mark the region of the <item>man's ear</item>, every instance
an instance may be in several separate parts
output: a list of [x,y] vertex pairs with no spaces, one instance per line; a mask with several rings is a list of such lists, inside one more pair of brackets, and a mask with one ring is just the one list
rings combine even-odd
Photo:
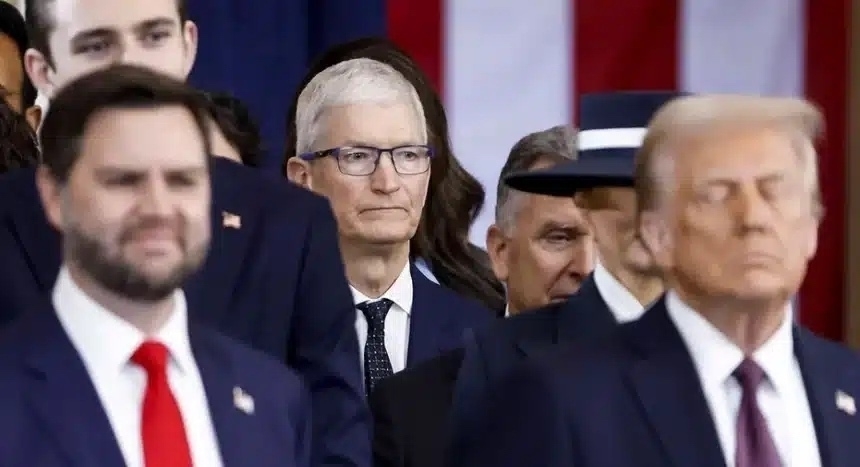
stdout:
[[308,162],[297,157],[293,157],[288,159],[286,167],[286,175],[289,180],[309,190],[313,190],[313,182],[310,169]]
[[54,77],[55,73],[47,59],[40,51],[32,48],[26,50],[24,57],[24,66],[26,72],[36,89],[49,98],[53,97],[55,89]]
[[672,240],[670,232],[664,218],[651,211],[646,211],[639,214],[639,235],[644,245],[651,254],[658,266],[664,267],[668,267],[671,260],[669,252]]
[[61,232],[64,231],[64,220],[62,214],[62,187],[58,181],[46,166],[42,165],[37,169],[36,180],[37,189],[47,218],[51,225]]
[[503,283],[507,282],[509,275],[509,247],[507,238],[501,228],[496,224],[491,224],[488,229],[486,236],[486,246],[492,269],[497,279]]
[[187,78],[193,68],[196,58],[198,47],[198,29],[196,25],[193,21],[187,20],[183,25],[182,32],[185,49],[185,62],[184,77]]

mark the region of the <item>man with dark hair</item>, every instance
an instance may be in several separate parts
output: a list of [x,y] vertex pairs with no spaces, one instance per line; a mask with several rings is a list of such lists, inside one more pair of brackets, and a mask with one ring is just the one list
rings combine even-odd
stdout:
[[53,466],[68,462],[81,465],[218,466],[310,465],[310,418],[308,395],[300,378],[275,359],[191,322],[199,311],[186,301],[180,286],[203,263],[210,241],[210,162],[205,103],[196,91],[173,79],[139,67],[118,65],[71,82],[58,93],[42,129],[44,161],[37,175],[39,194],[50,222],[63,234],[63,265],[52,294],[53,310],[38,303],[6,332],[0,344],[0,371],[4,376],[0,391],[0,436],[11,441],[0,445],[0,465],[21,465],[22,460]]
[[262,145],[259,127],[253,119],[247,107],[238,98],[226,93],[204,93],[209,103],[209,115],[214,125],[210,133],[213,145],[213,153],[251,167],[258,167],[262,155]]
[[25,73],[24,60],[24,55],[29,46],[28,35],[23,16],[12,4],[0,1],[0,65],[0,90],[3,98],[15,112],[24,114],[33,128],[37,128],[41,118],[41,109],[35,106],[37,91]]
[[[364,401],[354,311],[341,260],[334,219],[327,200],[278,178],[217,156],[212,162],[212,210],[213,248],[201,270],[189,279],[185,288],[191,308],[199,311],[198,320],[212,324],[227,334],[281,359],[301,374],[310,388],[313,412],[314,464],[365,466],[370,464],[369,412]],[[33,46],[26,54],[27,71],[38,88],[49,98],[76,77],[116,63],[134,63],[184,80],[195,61],[197,38],[197,27],[185,17],[184,2],[168,0],[30,0],[26,8]],[[14,285],[0,290],[0,322],[6,321],[48,296],[60,269],[60,239],[46,222],[35,190],[33,170],[21,170],[0,179],[0,214],[6,217],[0,225],[0,252],[5,260],[0,266],[0,281]]]

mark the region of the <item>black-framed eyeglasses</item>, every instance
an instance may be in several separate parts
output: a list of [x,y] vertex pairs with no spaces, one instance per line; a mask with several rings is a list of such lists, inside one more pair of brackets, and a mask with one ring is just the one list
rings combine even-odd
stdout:
[[331,156],[336,159],[340,172],[346,175],[357,176],[368,176],[375,172],[379,164],[382,154],[389,153],[396,172],[402,175],[415,175],[429,171],[434,150],[428,145],[408,145],[391,148],[379,148],[367,146],[350,146],[333,148],[309,153],[301,154],[300,158],[308,161],[324,157]]

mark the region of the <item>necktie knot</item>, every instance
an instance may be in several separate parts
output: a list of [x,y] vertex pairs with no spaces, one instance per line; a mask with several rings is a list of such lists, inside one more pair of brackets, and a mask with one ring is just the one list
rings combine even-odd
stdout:
[[746,357],[733,373],[733,375],[739,383],[745,392],[750,391],[754,394],[766,377],[764,370],[754,361]]
[[154,341],[147,341],[140,345],[131,357],[131,361],[143,368],[146,372],[149,378],[157,376],[165,375],[168,356],[168,349],[164,344]]
[[363,302],[357,306],[363,313],[368,323],[370,329],[375,330],[383,330],[386,316],[393,303],[390,299],[382,299],[380,300]]

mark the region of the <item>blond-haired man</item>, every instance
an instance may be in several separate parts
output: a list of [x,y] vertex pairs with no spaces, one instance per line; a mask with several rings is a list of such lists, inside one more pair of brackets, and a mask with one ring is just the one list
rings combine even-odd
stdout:
[[666,276],[668,292],[638,321],[621,327],[619,333],[595,346],[559,351],[521,370],[502,385],[469,465],[480,466],[697,466],[713,467],[846,466],[856,463],[860,433],[854,397],[860,393],[860,359],[850,350],[816,337],[791,321],[790,302],[817,247],[817,229],[821,214],[814,141],[823,123],[816,108],[804,100],[743,96],[697,96],[677,99],[660,110],[651,122],[638,157],[636,179],[640,235]]

